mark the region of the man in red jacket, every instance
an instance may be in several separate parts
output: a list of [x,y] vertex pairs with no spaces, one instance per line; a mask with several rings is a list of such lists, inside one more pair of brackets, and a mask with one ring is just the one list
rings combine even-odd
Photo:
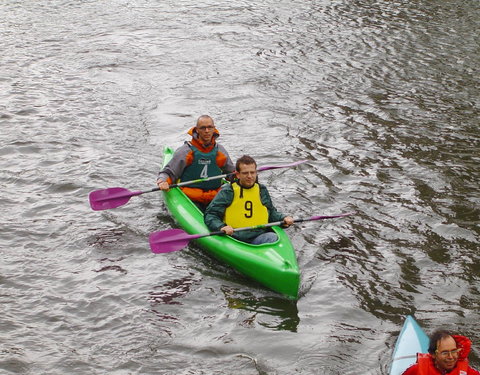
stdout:
[[472,368],[468,364],[468,358],[471,348],[471,342],[467,337],[458,335],[453,335],[446,331],[442,330],[437,330],[430,337],[430,342],[427,354],[423,354],[419,353],[417,357],[417,362],[406,370],[402,375],[443,375],[447,374],[452,375],[480,375],[480,372]]

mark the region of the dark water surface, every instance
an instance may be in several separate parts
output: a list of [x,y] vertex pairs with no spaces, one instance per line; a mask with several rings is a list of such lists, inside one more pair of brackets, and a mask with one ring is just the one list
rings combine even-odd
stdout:
[[[474,345],[471,362],[480,368],[480,226],[480,137],[479,132],[480,94],[479,1],[221,1],[203,0],[17,1],[0,1],[1,70],[0,75],[0,204],[2,211],[0,226],[0,374],[387,374],[394,344],[406,314],[413,314],[428,333],[443,325],[471,337]],[[304,166],[261,173],[280,209],[297,217],[357,210],[354,218],[309,223],[289,229],[302,271],[302,297],[295,303],[255,284],[205,255],[194,245],[173,254],[153,255],[148,248],[148,233],[176,226],[158,193],[145,194],[114,210],[93,212],[87,198],[90,191],[116,185],[140,191],[154,187],[164,145],[179,146],[196,117],[204,113],[213,115],[233,159],[250,152],[262,165],[308,159]]]

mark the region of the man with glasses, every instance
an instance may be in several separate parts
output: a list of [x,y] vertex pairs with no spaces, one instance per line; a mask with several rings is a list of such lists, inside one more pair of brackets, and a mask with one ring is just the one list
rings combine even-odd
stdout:
[[417,363],[413,365],[404,372],[403,375],[443,375],[447,374],[452,375],[480,375],[480,372],[470,367],[468,363],[468,358],[471,348],[471,342],[467,337],[458,335],[453,335],[444,330],[438,330],[431,335],[429,344],[428,353],[424,354],[418,353],[417,359]]
[[[235,168],[233,163],[224,147],[216,142],[220,134],[215,127],[213,119],[207,115],[203,115],[198,118],[195,128],[194,126],[187,132],[192,138],[190,142],[186,142],[176,150],[172,158],[162,171],[160,171],[157,180],[157,184],[160,189],[164,191],[168,191],[171,184],[175,183],[208,178],[211,177],[234,172]],[[217,193],[221,185],[221,179],[211,179],[213,180],[197,182],[181,188],[186,195],[203,211]]]
[[285,227],[293,224],[294,219],[278,211],[273,204],[266,186],[257,182],[257,165],[255,160],[248,155],[244,155],[236,161],[236,180],[230,184],[225,184],[220,191],[208,206],[204,218],[205,223],[210,230],[215,231],[220,230],[241,241],[257,245],[265,243],[271,243],[277,241],[277,234],[264,228],[259,228],[234,232],[234,228],[249,227],[266,224],[270,222],[283,221]]

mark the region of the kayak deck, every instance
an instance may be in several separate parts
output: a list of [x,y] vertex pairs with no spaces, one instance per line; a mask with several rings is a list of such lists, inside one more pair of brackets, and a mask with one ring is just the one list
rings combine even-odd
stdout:
[[416,357],[417,353],[426,353],[428,350],[429,342],[429,338],[420,326],[412,316],[408,315],[405,321],[396,343],[395,345],[390,372],[390,375],[401,375],[405,370],[416,362]]
[[[277,234],[279,239],[274,243],[254,245],[239,241],[229,236],[208,236],[194,240],[205,250],[218,259],[230,265],[241,273],[271,289],[292,299],[297,299],[300,281],[300,274],[293,245],[284,230],[275,225],[272,229]],[[175,188],[163,193],[166,205],[171,214],[183,230],[190,234],[205,234],[210,232],[203,219],[203,213],[179,188]],[[163,166],[171,159],[174,151],[169,147],[164,147]]]

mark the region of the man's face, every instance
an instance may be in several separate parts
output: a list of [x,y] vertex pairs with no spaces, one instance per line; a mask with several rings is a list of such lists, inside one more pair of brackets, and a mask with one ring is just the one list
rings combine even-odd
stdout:
[[451,337],[447,337],[437,342],[437,349],[434,355],[435,364],[438,369],[442,370],[451,371],[455,367],[458,360],[458,355],[457,346],[455,340]]
[[254,164],[241,164],[243,163],[239,164],[239,171],[236,172],[236,175],[239,180],[239,184],[244,187],[248,188],[252,187],[255,183],[257,178],[257,174],[256,165]]
[[199,136],[199,140],[200,140],[202,144],[207,144],[211,143],[215,128],[214,124],[212,119],[208,118],[204,118],[200,119],[196,126],[196,130]]

